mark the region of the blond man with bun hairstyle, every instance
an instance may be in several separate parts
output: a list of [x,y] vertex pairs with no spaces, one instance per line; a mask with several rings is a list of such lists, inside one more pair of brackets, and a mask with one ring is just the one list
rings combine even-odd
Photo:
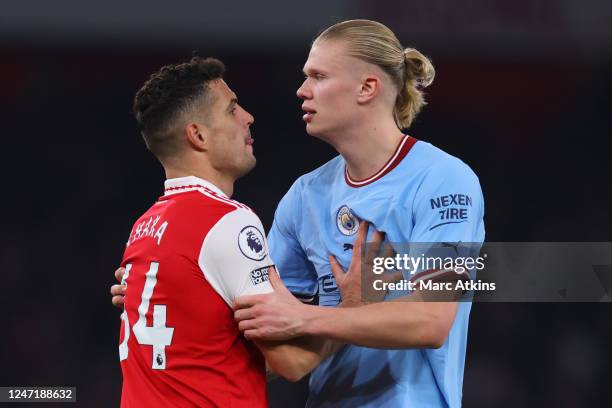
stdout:
[[393,116],[399,129],[407,129],[426,103],[422,91],[433,82],[435,75],[435,70],[430,60],[415,48],[403,48],[399,41],[393,32],[383,24],[368,20],[348,20],[334,25],[323,31],[315,41],[343,41],[347,43],[349,55],[379,67],[387,74],[388,78],[396,88],[397,93],[393,109]]
[[[307,407],[460,407],[461,401],[470,302],[422,302],[432,297],[427,285],[452,285],[447,294],[454,300],[474,277],[473,269],[414,263],[417,258],[476,257],[484,238],[484,204],[478,178],[465,163],[430,144],[403,133],[413,122],[425,104],[423,89],[431,84],[436,73],[430,60],[414,48],[404,48],[391,30],[381,23],[368,20],[351,20],[338,23],[322,31],[313,42],[303,70],[305,78],[296,95],[301,99],[307,133],[332,145],[341,154],[317,169],[299,178],[279,203],[269,237],[270,251],[285,285],[296,297],[317,299],[320,307],[298,304],[275,294],[238,297],[235,317],[247,339],[278,340],[307,336],[322,337],[339,350],[311,372]],[[387,293],[384,284],[390,274],[378,275],[385,251],[376,252],[384,238],[398,254],[413,260],[412,266],[392,264],[403,273],[400,293]],[[369,243],[366,260],[361,259],[366,239]],[[405,301],[372,302],[380,299]]]
[[[409,291],[386,295],[381,279],[388,275],[375,275],[361,268],[362,263],[373,265],[373,259],[362,260],[361,250],[366,239],[378,246],[383,238],[400,254],[415,258],[432,254],[433,248],[448,248],[447,256],[476,255],[484,238],[484,204],[478,178],[465,163],[430,144],[403,133],[413,122],[426,103],[423,89],[432,84],[435,74],[431,61],[417,49],[403,47],[392,31],[381,23],[368,20],[351,20],[338,23],[322,31],[313,42],[304,69],[305,80],[296,93],[302,102],[307,133],[332,145],[340,154],[319,168],[299,178],[279,203],[269,237],[270,253],[287,288],[299,298],[318,299],[319,307],[293,303],[277,294],[249,296],[237,299],[236,318],[247,339],[277,340],[308,336],[323,337],[340,349],[312,372],[307,407],[460,407],[470,304],[466,302],[418,302],[430,294],[420,285],[444,282],[465,284],[470,282],[470,270],[430,268],[424,265],[402,266],[403,280]],[[370,302],[385,297],[402,297],[401,301]],[[364,291],[373,297],[362,298],[362,282]]]

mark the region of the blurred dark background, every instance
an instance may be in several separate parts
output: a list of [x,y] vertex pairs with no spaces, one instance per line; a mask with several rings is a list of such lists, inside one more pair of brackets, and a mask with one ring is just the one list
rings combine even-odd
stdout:
[[[220,58],[228,65],[227,81],[256,120],[253,130],[258,167],[237,184],[235,198],[252,206],[269,229],[277,202],[296,178],[334,157],[332,148],[306,135],[296,94],[311,39],[323,28],[345,18],[373,18],[390,26],[405,46],[414,46],[433,58],[438,74],[428,93],[429,104],[408,133],[465,160],[479,175],[486,201],[487,241],[611,241],[611,202],[612,4],[608,1],[543,0],[510,2],[505,0],[454,2],[450,0],[380,1],[237,2],[225,3],[198,1],[81,2],[64,0],[53,2],[24,1],[4,5],[0,18],[0,107],[3,183],[0,257],[3,288],[0,351],[0,385],[61,385],[78,387],[79,407],[118,407],[121,383],[118,351],[119,311],[111,306],[108,292],[133,221],[162,193],[163,169],[145,149],[130,113],[132,98],[149,74],[166,64],[189,58],[192,50]],[[612,335],[610,303],[532,304],[478,304],[472,308],[464,386],[464,407],[566,407],[609,406],[610,370]],[[270,386],[272,407],[302,407],[303,384],[291,387],[278,381]]]

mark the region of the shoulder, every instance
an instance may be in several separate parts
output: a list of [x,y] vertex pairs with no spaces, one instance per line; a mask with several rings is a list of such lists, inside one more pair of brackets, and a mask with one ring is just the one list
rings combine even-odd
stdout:
[[204,187],[205,188],[197,189],[200,194],[200,198],[209,203],[213,203],[219,206],[226,207],[232,209],[240,209],[247,210],[252,212],[250,208],[247,205],[235,200],[228,198],[217,193],[216,192]]
[[339,155],[312,171],[299,177],[293,185],[302,188],[310,185],[319,184],[328,184],[328,182],[335,179],[338,175],[338,174],[343,175],[344,169],[344,159]]
[[432,182],[439,181],[456,181],[461,180],[478,182],[478,178],[470,166],[458,158],[427,142],[419,141],[414,147],[414,158],[417,163],[423,172],[424,180]]
[[316,188],[319,186],[324,186],[328,187],[331,183],[339,177],[343,177],[344,167],[344,161],[342,157],[338,155],[326,163],[314,170],[299,177],[292,185],[281,201],[281,203],[288,202],[301,198],[304,191],[320,191]]
[[185,231],[203,232],[203,231],[214,234],[216,224],[227,224],[223,220],[227,218],[231,219],[233,223],[240,222],[259,222],[257,215],[247,206],[235,200],[232,200],[211,190],[203,188],[199,188],[196,190],[164,196],[159,202],[165,202],[166,209],[166,214],[185,228]]
[[240,209],[251,210],[247,205],[235,200],[233,200],[205,187],[202,187],[185,192],[172,193],[161,198],[160,201],[168,201],[178,203],[179,207],[188,206],[199,208],[205,207],[208,209],[215,209],[226,212]]
[[443,151],[425,142],[422,150],[424,150],[421,176],[411,206],[413,210],[423,210],[427,211],[435,209],[466,206],[477,208],[484,212],[484,199],[479,179],[473,170],[462,160]]
[[[264,228],[258,216],[250,210],[242,208],[237,208],[222,216],[211,229],[205,238],[204,245],[210,248],[215,248],[216,255],[233,254],[234,246],[237,244],[243,254],[251,259],[263,258],[267,252],[267,248]],[[247,254],[249,251],[251,255]]]

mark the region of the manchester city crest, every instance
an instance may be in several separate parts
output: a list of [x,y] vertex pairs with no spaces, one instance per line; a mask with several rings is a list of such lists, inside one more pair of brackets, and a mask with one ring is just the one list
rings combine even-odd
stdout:
[[337,226],[340,232],[344,235],[348,236],[353,235],[358,231],[359,227],[359,221],[355,215],[351,211],[349,207],[344,205],[339,208],[336,216]]
[[239,248],[243,255],[250,259],[257,261],[263,260],[267,254],[267,249],[265,246],[265,240],[263,235],[259,230],[259,229],[253,226],[247,226],[242,229],[239,235],[238,240]]

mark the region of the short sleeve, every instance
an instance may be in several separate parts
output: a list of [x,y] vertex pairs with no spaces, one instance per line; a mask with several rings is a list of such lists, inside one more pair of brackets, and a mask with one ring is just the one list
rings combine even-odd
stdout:
[[411,238],[411,242],[484,242],[484,206],[483,197],[478,178],[470,168],[458,159],[446,161],[435,166],[428,172],[420,186],[413,203],[412,212],[414,226]]
[[269,249],[262,224],[258,217],[250,210],[239,208],[228,213],[217,222],[204,239],[198,261],[200,267],[206,279],[231,308],[235,298],[244,295],[266,293],[273,291],[268,277],[269,269],[273,262],[269,255]]
[[409,247],[409,256],[415,259],[420,257],[424,260],[421,266],[413,270],[409,279],[413,280],[444,279],[451,275],[458,274],[467,280],[474,272],[473,268],[448,269],[435,260],[467,258],[474,258],[478,255],[485,235],[483,218],[484,214],[484,206],[483,197],[478,178],[470,168],[457,158],[439,163],[431,168],[423,180],[412,204],[413,229]]
[[291,292],[301,297],[309,297],[316,295],[317,285],[317,274],[312,263],[308,259],[298,239],[299,234],[297,225],[302,216],[301,212],[300,189],[298,179],[280,202],[275,213],[273,224],[268,236],[271,256],[275,259],[279,274],[284,283]]

